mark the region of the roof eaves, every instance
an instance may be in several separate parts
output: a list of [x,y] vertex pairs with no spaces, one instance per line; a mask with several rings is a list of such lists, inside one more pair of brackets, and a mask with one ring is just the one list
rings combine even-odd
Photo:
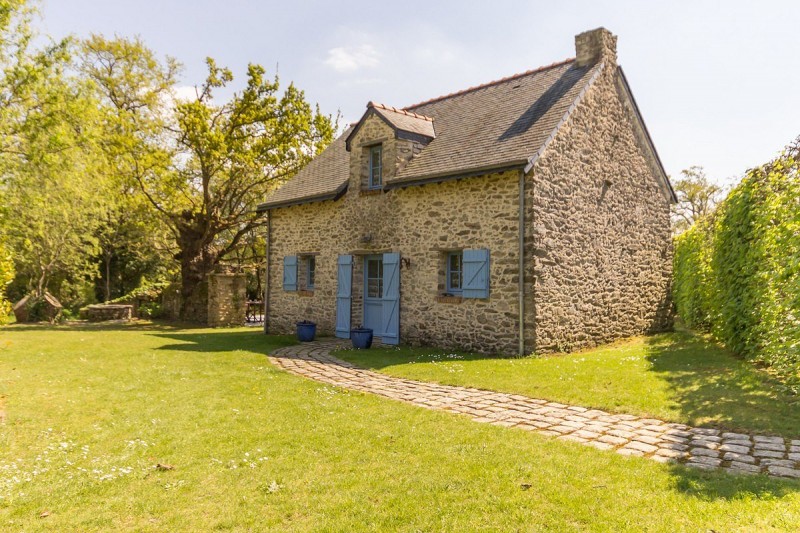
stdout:
[[268,201],[257,205],[256,210],[257,213],[262,213],[269,210],[287,207],[309,203],[320,202],[328,200],[337,200],[346,192],[348,184],[346,181],[345,183],[332,192],[287,200],[279,201]]
[[597,79],[605,66],[605,63],[600,63],[592,75],[563,116],[557,125],[553,129],[550,134],[542,145],[527,161],[524,171],[527,174],[532,169],[534,165],[554,139],[560,129],[569,119],[571,115],[582,101],[585,95]]

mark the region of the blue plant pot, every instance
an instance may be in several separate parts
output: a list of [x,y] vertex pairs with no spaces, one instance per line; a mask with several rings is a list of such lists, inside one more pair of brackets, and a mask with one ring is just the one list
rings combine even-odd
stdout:
[[353,347],[357,349],[367,349],[371,347],[373,340],[373,330],[369,328],[357,328],[355,329],[351,329],[351,334],[350,336]]
[[316,323],[308,321],[302,321],[296,323],[296,331],[297,337],[300,342],[309,342],[314,340],[316,332]]

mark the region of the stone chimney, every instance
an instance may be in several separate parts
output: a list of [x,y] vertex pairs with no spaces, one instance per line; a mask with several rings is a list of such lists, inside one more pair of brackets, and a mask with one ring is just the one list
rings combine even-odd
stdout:
[[612,64],[616,64],[617,59],[616,48],[617,37],[602,27],[579,34],[575,37],[576,55],[576,65],[581,66],[590,65],[602,61]]

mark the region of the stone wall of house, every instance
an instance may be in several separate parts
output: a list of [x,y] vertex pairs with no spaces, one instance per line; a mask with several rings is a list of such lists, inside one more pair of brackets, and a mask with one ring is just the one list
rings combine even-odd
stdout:
[[[351,180],[347,193],[339,200],[276,209],[271,212],[269,331],[276,333],[292,333],[296,321],[307,319],[317,322],[319,335],[334,334],[337,280],[337,257],[341,254],[355,254],[352,327],[358,326],[361,320],[363,290],[361,286],[363,256],[391,251],[399,252],[404,261],[401,270],[401,301],[400,332],[402,343],[429,344],[451,349],[459,348],[490,353],[516,353],[518,331],[517,272],[517,219],[518,175],[517,171],[382,192],[364,191],[367,152],[361,148],[377,141],[383,142],[384,180],[397,170],[418,146],[411,141],[395,140],[391,128],[373,115],[361,128],[352,143]],[[490,251],[490,298],[484,299],[441,298],[445,256],[448,251],[487,247]],[[316,254],[316,281],[314,291],[284,291],[282,284],[283,256]]]
[[208,297],[207,311],[208,325],[212,327],[240,326],[244,325],[247,305],[246,290],[246,276],[242,274],[227,274],[215,273],[209,275],[207,283]]
[[528,311],[535,322],[535,350],[540,353],[570,350],[606,343],[622,337],[668,329],[672,324],[670,293],[671,267],[671,244],[668,197],[665,186],[656,179],[656,163],[645,148],[643,132],[636,122],[617,70],[611,39],[606,39],[600,52],[606,66],[578,107],[534,166],[530,195],[533,211],[529,227],[534,281],[534,306]]

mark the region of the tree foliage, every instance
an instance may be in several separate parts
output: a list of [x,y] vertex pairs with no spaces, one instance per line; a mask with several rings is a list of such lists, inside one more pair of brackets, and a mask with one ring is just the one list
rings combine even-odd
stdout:
[[676,239],[674,295],[679,314],[689,326],[711,332],[735,352],[771,366],[796,392],[800,392],[800,138],[783,155],[763,166],[749,171],[743,180],[717,208],[713,215],[705,218]]

